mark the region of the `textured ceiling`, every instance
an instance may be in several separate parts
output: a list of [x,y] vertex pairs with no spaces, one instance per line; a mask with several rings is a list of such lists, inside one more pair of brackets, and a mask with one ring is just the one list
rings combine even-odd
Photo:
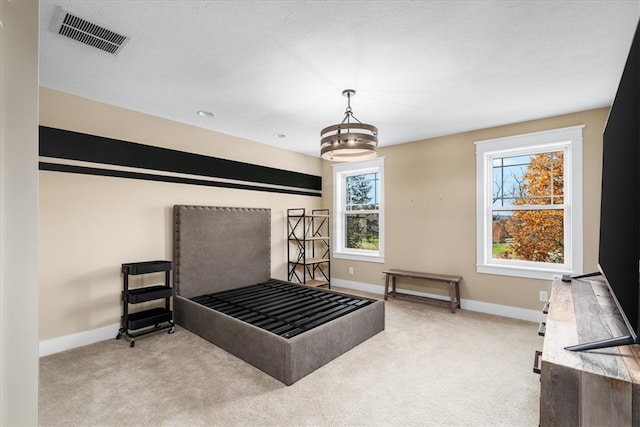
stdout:
[[[99,101],[311,155],[319,156],[319,129],[342,120],[347,100],[340,94],[345,87],[357,90],[351,106],[357,118],[378,127],[382,146],[606,106],[613,100],[640,14],[640,0],[632,1],[159,1],[99,1],[40,0],[40,85]],[[117,57],[54,34],[50,29],[60,7],[131,37]],[[198,109],[216,113],[212,119],[197,116]],[[275,138],[273,134],[286,134],[286,138]]]

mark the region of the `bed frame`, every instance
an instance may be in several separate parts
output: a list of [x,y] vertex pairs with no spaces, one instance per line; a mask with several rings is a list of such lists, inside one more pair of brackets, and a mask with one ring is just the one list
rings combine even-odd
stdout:
[[[175,205],[174,210],[174,300],[175,322],[286,384],[290,385],[384,329],[384,302],[290,283],[271,278],[271,214],[270,209]],[[323,303],[311,303],[313,307],[324,304],[333,306],[326,314],[319,314],[307,324],[298,323],[295,312],[293,318],[265,320],[241,310],[225,308],[224,297],[234,303],[252,293],[259,295],[248,302],[249,306],[258,307],[258,315],[264,315],[265,291],[270,296],[276,290],[287,289],[285,296],[275,297],[286,299],[286,304],[303,305],[314,299]],[[291,303],[290,294],[300,294],[300,301]],[[324,316],[330,318],[325,322],[314,322]],[[259,319],[253,324],[249,321]]]

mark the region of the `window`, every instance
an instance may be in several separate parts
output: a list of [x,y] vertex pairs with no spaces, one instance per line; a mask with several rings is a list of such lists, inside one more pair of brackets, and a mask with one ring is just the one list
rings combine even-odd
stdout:
[[578,272],[582,270],[582,126],[547,131],[491,140],[476,142],[477,181],[477,272],[546,279],[550,279],[557,274]]
[[365,261],[384,262],[384,158],[378,158],[374,160],[354,163],[341,163],[333,166],[334,192],[334,257]]

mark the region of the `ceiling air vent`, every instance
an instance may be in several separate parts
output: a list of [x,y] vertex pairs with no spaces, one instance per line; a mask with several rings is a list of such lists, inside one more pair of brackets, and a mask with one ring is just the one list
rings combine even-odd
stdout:
[[116,55],[121,50],[128,40],[128,37],[72,14],[62,9],[54,25],[54,32],[61,35],[109,53]]

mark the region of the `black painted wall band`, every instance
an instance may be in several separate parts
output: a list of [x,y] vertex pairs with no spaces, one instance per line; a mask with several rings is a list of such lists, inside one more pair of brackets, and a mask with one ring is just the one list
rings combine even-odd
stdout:
[[[318,176],[235,161],[135,143],[43,126],[39,127],[39,155],[47,157],[91,162],[102,164],[133,167],[152,170],[187,174],[290,187],[320,191],[322,187],[322,178]],[[118,176],[121,171],[110,171],[111,176]],[[149,174],[150,176],[161,177],[166,181],[165,176]],[[148,174],[132,174],[141,176]],[[255,186],[247,186],[255,190]],[[271,189],[263,191],[275,191]]]
[[203,180],[172,176],[142,173],[117,170],[94,168],[72,165],[60,164],[44,162],[39,162],[39,169],[41,170],[82,174],[135,179],[152,181],[167,182],[195,185],[218,187],[237,189],[279,193],[320,197],[322,193],[317,193],[300,190],[266,187],[262,187],[253,185]]

